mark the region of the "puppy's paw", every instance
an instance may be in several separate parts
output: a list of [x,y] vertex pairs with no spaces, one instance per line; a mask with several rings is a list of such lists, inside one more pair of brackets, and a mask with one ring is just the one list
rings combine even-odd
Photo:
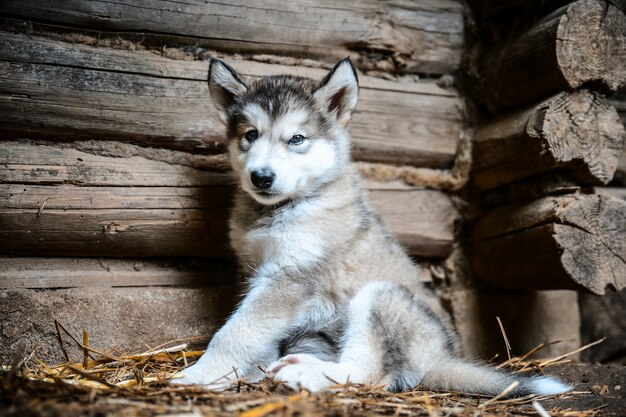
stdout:
[[325,362],[311,355],[305,354],[291,354],[283,357],[273,363],[267,368],[270,373],[275,374],[285,367],[285,366],[299,364],[317,364]]
[[197,364],[198,365],[193,365],[185,369],[172,379],[170,381],[171,384],[178,385],[198,385],[211,390],[223,390],[231,386],[233,383],[224,377],[215,377],[213,372],[212,372],[204,366]]
[[331,362],[325,362],[313,356],[304,354],[294,354],[288,355],[273,363],[268,369],[274,374],[273,379],[276,381],[280,381],[295,391],[305,389],[311,392],[321,391],[339,383],[344,383],[348,381],[334,378],[341,378],[342,374],[339,364]]

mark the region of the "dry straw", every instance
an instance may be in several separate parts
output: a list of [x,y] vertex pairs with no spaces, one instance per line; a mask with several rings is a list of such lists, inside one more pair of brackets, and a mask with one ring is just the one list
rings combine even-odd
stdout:
[[[582,417],[597,415],[599,409],[574,410],[551,407],[548,395],[506,398],[508,388],[498,396],[491,398],[452,392],[440,392],[424,390],[419,387],[409,392],[397,393],[388,392],[382,387],[369,387],[357,385],[338,385],[326,392],[311,394],[305,391],[296,394],[284,386],[267,379],[254,384],[238,379],[232,389],[222,392],[215,392],[196,387],[177,386],[166,383],[200,357],[203,351],[189,349],[189,340],[176,340],[136,354],[114,354],[89,346],[89,336],[85,331],[82,344],[58,323],[57,328],[60,341],[64,332],[83,353],[79,361],[49,365],[32,354],[25,360],[17,361],[3,369],[0,381],[0,398],[16,415],[35,414],[73,416],[85,415],[134,416],[175,416],[179,417],[237,415],[244,417],[262,417],[271,415],[292,416],[339,416],[343,415],[372,416],[491,416],[534,415],[558,417]],[[543,372],[548,367],[568,362],[567,357],[588,346],[550,360],[529,360],[530,355],[544,347],[539,346],[527,355],[511,358],[498,366],[514,372],[536,371]],[[574,397],[580,393],[572,392],[565,397]]]

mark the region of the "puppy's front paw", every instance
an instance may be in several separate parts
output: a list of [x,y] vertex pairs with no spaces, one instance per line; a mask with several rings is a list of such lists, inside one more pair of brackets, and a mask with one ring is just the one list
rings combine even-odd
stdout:
[[332,378],[331,374],[336,374],[338,364],[330,362],[323,361],[313,356],[304,354],[295,354],[286,356],[269,366],[270,372],[274,374],[273,379],[276,381],[280,381],[295,391],[305,389],[311,392],[315,392],[323,390],[338,383],[342,383],[347,381],[339,381]]
[[180,385],[199,385],[211,390],[223,390],[231,386],[233,382],[227,379],[226,376],[221,376],[215,377],[213,372],[205,366],[200,364],[196,364],[184,369],[180,374],[179,372],[180,377],[175,376],[170,382],[171,384]]

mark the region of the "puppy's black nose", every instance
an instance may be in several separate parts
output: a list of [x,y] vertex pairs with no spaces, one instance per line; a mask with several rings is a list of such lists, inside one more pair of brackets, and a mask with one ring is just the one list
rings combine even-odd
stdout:
[[272,185],[275,178],[275,174],[271,170],[267,169],[259,169],[261,170],[256,170],[251,173],[251,181],[253,185],[259,188],[264,190],[269,189]]

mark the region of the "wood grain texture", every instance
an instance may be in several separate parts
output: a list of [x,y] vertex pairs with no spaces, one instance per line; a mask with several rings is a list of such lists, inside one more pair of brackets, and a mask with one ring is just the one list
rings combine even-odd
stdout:
[[479,189],[488,189],[555,169],[566,169],[583,184],[606,184],[613,178],[626,140],[626,133],[615,108],[608,103],[601,94],[586,89],[573,92],[563,92],[541,103],[493,120],[476,131],[473,152],[472,181]]
[[0,258],[0,289],[51,289],[92,287],[166,287],[173,286],[196,287],[207,287],[219,285],[234,285],[237,280],[236,268],[232,263],[214,260],[165,258],[155,259],[69,258],[37,257],[33,258],[17,257]]
[[[28,351],[38,350],[37,356],[48,363],[63,363],[65,359],[60,348],[53,320],[58,319],[73,335],[80,335],[83,330],[88,330],[92,347],[109,351],[116,349],[130,353],[147,351],[147,346],[154,346],[176,339],[195,337],[206,346],[210,337],[221,325],[233,308],[237,300],[237,288],[232,286],[215,286],[204,288],[162,287],[143,288],[139,287],[114,288],[86,287],[50,290],[33,289],[0,290],[0,321],[3,325],[3,336],[0,342],[0,359],[5,361],[14,356],[20,345]],[[65,346],[72,360],[80,360],[82,353],[67,336]]]
[[[205,175],[206,171],[191,167],[156,161],[139,156],[101,156],[70,148],[5,141],[0,144],[0,253],[33,256],[101,256],[124,257],[169,256],[230,257],[227,238],[227,222],[232,192],[226,173]],[[442,192],[410,188],[405,190],[380,189],[374,185],[370,195],[373,204],[390,229],[411,254],[430,257],[445,257],[451,252],[459,215],[449,196]]]
[[[54,139],[98,139],[115,140],[201,153],[220,153],[225,151],[224,130],[210,102],[206,80],[208,69],[207,61],[177,61],[146,51],[127,51],[73,44],[20,34],[0,33],[0,116],[4,121],[0,131],[11,136]],[[452,164],[463,125],[463,103],[456,92],[438,87],[434,82],[397,82],[362,76],[360,101],[350,126],[355,158],[359,160],[400,163],[437,168],[447,168]],[[285,73],[322,78],[326,70],[225,59],[238,70],[252,78],[270,74]]]
[[[626,127],[626,90],[623,90],[611,98],[609,101],[616,109],[623,125]],[[623,152],[622,152],[614,178],[614,182],[619,185],[626,186],[626,146],[624,146]]]
[[471,227],[471,260],[474,273],[477,278],[496,287],[530,290],[539,289],[570,289],[583,290],[597,294],[603,294],[607,286],[613,289],[623,288],[626,284],[626,201],[600,195],[572,194],[558,197],[545,197],[529,204],[504,206],[487,213]]
[[152,35],[177,36],[177,42],[240,53],[273,53],[286,55],[315,57],[331,61],[350,55],[357,56],[357,65],[368,69],[378,68],[389,71],[428,73],[450,73],[459,68],[462,56],[464,26],[462,1],[428,0],[417,3],[405,0],[380,2],[373,0],[367,0],[356,3],[345,0],[301,0],[296,2],[268,1],[234,1],[222,2],[190,0],[174,2],[159,0],[138,2],[128,1],[96,1],[74,0],[41,2],[34,0],[5,0],[0,5],[0,13],[23,18],[55,22],[80,28],[135,32],[146,32]]
[[479,74],[475,79],[474,90],[478,99],[492,112],[500,112],[534,102],[563,90],[578,88],[589,84],[612,93],[626,84],[626,68],[623,64],[626,60],[626,15],[616,6],[603,0],[579,0],[556,10],[537,22],[513,39],[509,37],[500,44],[485,52],[481,59]]

